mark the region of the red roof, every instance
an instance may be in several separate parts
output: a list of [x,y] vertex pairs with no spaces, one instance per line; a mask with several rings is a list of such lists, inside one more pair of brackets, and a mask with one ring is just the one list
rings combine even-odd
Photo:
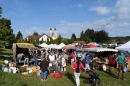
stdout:
[[40,38],[42,36],[37,36],[33,35],[35,36],[29,36],[27,37],[29,41],[30,40],[36,40]]
[[39,35],[37,36],[35,35],[31,35],[27,37],[29,41],[30,40],[35,40],[39,39],[44,35],[48,36],[45,34],[41,34],[43,35]]
[[86,44],[85,41],[74,41],[74,43]]

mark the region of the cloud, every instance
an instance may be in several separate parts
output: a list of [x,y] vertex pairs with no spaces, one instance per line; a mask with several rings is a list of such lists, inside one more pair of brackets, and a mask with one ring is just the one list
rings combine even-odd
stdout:
[[116,16],[120,19],[130,19],[130,0],[118,0],[114,8],[113,12],[115,15]]
[[109,8],[104,6],[105,7],[101,6],[96,6],[98,7],[94,7],[90,10],[97,12],[98,15],[105,15],[110,13],[111,11]]
[[78,4],[78,7],[82,7],[82,4]]

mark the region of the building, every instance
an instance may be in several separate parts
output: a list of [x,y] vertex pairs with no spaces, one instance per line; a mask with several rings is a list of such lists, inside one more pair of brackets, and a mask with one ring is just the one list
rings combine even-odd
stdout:
[[53,33],[52,28],[50,28],[50,38],[54,39],[53,40],[57,39],[57,31],[55,27],[54,32]]
[[45,34],[42,35],[37,35],[39,36],[33,35],[31,35],[27,37],[27,40],[32,40],[37,41],[35,40],[47,42],[47,38],[50,38]]
[[50,28],[50,32],[49,36],[45,35],[47,34],[37,35],[39,36],[34,35],[30,35],[26,38],[29,42],[29,40],[37,41],[35,40],[47,42],[48,37],[49,39],[49,41],[51,37],[53,40],[57,39],[57,31],[55,27],[54,31],[53,33],[52,28]]

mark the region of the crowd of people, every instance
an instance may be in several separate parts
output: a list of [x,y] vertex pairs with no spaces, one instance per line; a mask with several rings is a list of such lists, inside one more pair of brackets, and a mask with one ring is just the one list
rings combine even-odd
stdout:
[[[72,51],[68,56],[68,53],[61,51],[51,50],[45,51],[47,50],[41,50],[40,53],[37,51],[30,52],[31,57],[32,55],[34,66],[38,66],[38,64],[39,64],[41,71],[41,75],[42,79],[40,80],[45,81],[46,81],[47,77],[48,70],[50,72],[48,73],[62,72],[67,71],[66,69],[67,63],[68,65],[68,60],[70,60],[70,64],[74,72],[75,79],[76,81],[76,85],[79,86],[80,86],[80,69],[84,69],[86,71],[91,70],[90,64],[91,62],[90,63],[90,58],[89,54],[85,54],[87,53],[83,51],[80,57],[77,57],[76,52],[77,51]],[[125,72],[123,70],[124,66],[127,61],[124,55],[122,53],[118,55],[117,54],[113,56],[115,57],[108,56],[108,60],[110,60],[109,62],[113,61],[111,59],[115,59],[113,60],[117,63],[112,65],[114,65],[114,67],[117,67],[118,64],[118,73],[117,78],[120,79],[120,74],[122,70],[122,79],[125,80],[125,74],[124,76]],[[24,60],[24,65],[27,64],[29,65],[29,60],[28,56],[24,55],[25,59]],[[39,62],[38,58],[39,59],[40,57],[41,61]],[[95,59],[94,57],[93,59]],[[111,62],[113,63],[115,62]]]

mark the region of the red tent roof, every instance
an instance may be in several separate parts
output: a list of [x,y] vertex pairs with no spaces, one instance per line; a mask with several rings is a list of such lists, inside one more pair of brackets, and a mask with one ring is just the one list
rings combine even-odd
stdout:
[[88,44],[90,45],[83,46],[83,48],[96,48],[98,47],[92,44]]

